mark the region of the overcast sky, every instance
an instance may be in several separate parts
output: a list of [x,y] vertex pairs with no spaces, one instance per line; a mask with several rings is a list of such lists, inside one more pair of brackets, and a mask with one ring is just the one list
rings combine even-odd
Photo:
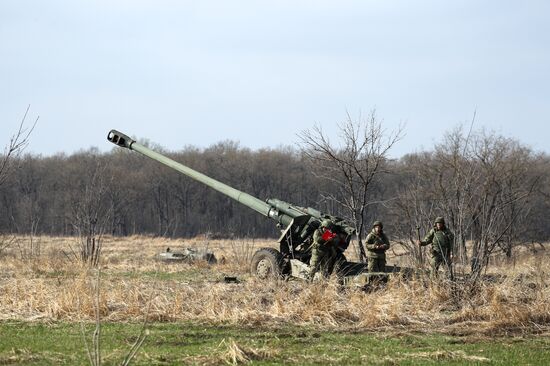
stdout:
[[253,148],[293,145],[298,141],[296,134],[318,123],[328,132],[349,113],[356,117],[375,108],[388,131],[405,122],[406,137],[394,148],[393,156],[429,148],[442,137],[443,132],[460,123],[468,123],[477,108],[476,125],[515,138],[541,151],[550,152],[550,1],[218,1],[48,1],[0,0],[0,146],[5,146],[11,133],[15,130],[28,104],[32,105],[29,119],[41,115],[28,150],[40,154],[69,153],[94,146],[106,152],[112,148],[105,138],[111,127],[160,144],[173,151],[190,144],[203,147],[226,139],[240,141],[242,146]]

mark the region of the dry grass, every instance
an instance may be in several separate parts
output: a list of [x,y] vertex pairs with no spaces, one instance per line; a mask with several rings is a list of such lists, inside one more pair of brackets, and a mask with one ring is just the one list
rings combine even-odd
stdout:
[[[375,361],[376,364],[390,365],[398,365],[403,363],[418,362],[419,364],[436,362],[440,363],[457,362],[464,362],[469,364],[474,363],[474,364],[489,363],[492,361],[488,358],[474,355],[470,355],[463,351],[456,351],[438,350],[440,351],[426,352],[422,352],[399,354],[393,357],[386,356]],[[373,361],[371,356],[366,355],[361,358],[365,361]]]
[[221,360],[228,364],[232,365],[245,364],[254,361],[268,359],[275,357],[275,352],[270,349],[257,349],[243,346],[238,344],[232,339],[226,341],[225,338],[219,346],[226,349],[221,353]]
[[443,361],[465,361],[479,363],[483,363],[490,362],[489,358],[472,355],[468,355],[463,351],[436,351],[434,352],[420,352],[406,355],[408,358],[428,360]]
[[[521,264],[491,268],[492,272],[506,275],[505,280],[482,283],[474,288],[459,284],[433,283],[425,279],[391,281],[385,289],[370,293],[350,289],[342,290],[334,282],[309,284],[299,281],[283,281],[261,282],[247,275],[248,263],[239,257],[252,252],[247,248],[273,245],[268,241],[190,240],[171,240],[142,237],[105,239],[102,268],[102,289],[99,301],[102,319],[112,321],[135,321],[141,319],[151,297],[150,319],[154,321],[193,321],[258,326],[273,326],[293,324],[354,329],[388,329],[426,332],[437,331],[459,334],[502,334],[510,332],[541,333],[550,332],[550,256],[524,258]],[[8,251],[0,261],[0,319],[33,320],[93,320],[94,313],[93,273],[70,260],[70,255],[65,255],[73,238],[42,238],[43,258],[32,260],[22,260]],[[175,249],[184,246],[210,247],[226,263],[210,267],[204,263],[168,265],[155,260],[155,255],[169,247]],[[243,281],[238,284],[228,284],[217,280],[225,274],[238,275]]]
[[35,355],[30,351],[26,349],[14,349],[7,354],[0,357],[0,365],[23,364],[41,359]]

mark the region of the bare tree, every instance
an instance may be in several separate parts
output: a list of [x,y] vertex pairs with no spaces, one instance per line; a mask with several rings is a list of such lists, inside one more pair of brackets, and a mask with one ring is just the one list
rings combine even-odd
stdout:
[[73,194],[71,218],[73,227],[77,234],[79,242],[80,252],[79,256],[82,262],[87,263],[92,266],[98,266],[102,249],[102,240],[110,222],[112,206],[107,202],[108,194],[106,179],[105,168],[98,161],[92,171],[88,172],[88,176],[83,178],[82,187]]
[[31,126],[26,126],[26,119],[31,106],[29,105],[26,110],[17,130],[15,134],[11,136],[9,143],[5,149],[3,154],[0,158],[0,185],[1,187],[13,169],[13,161],[17,160],[27,146],[29,141],[29,138],[37,123],[39,118],[39,115]]
[[337,127],[337,133],[341,139],[340,144],[336,145],[329,139],[332,134],[324,132],[318,124],[310,130],[303,131],[300,135],[303,151],[314,164],[314,175],[319,178],[331,182],[335,188],[335,192],[325,192],[325,199],[336,203],[344,208],[346,218],[355,225],[357,233],[357,254],[360,260],[364,261],[366,257],[363,241],[365,234],[365,228],[367,209],[369,205],[381,201],[372,199],[369,195],[372,184],[379,175],[385,172],[385,165],[389,150],[402,138],[403,132],[402,125],[395,131],[387,134],[373,109],[366,121],[361,118],[355,120],[348,114],[346,121]]
[[[0,188],[2,187],[8,178],[12,175],[14,167],[14,161],[18,161],[21,155],[28,144],[30,136],[38,121],[39,117],[37,117],[33,124],[28,127],[26,123],[27,116],[30,109],[30,104],[26,110],[17,130],[10,138],[10,140],[3,153],[0,157]],[[0,253],[5,249],[11,246],[16,241],[14,237],[5,237],[0,235]],[[36,229],[31,227],[31,231]],[[31,247],[32,245],[32,239],[31,241]]]
[[490,256],[496,248],[503,248],[511,257],[511,247],[507,248],[506,242],[513,242],[516,226],[520,223],[520,219],[529,209],[529,199],[538,188],[540,181],[540,176],[529,176],[526,172],[534,169],[535,160],[530,150],[522,146],[516,141],[498,136],[483,133],[477,136],[473,148],[473,154],[479,167],[480,179],[476,193],[476,199],[472,201],[471,213],[472,235],[474,239],[472,258],[472,270],[473,278],[477,279],[488,263]]
[[[409,159],[406,169],[409,173],[409,178],[399,194],[398,202],[400,209],[406,212],[414,212],[414,216],[404,223],[410,233],[413,227],[422,228],[422,232],[426,232],[432,227],[434,216],[444,216],[455,235],[455,241],[453,251],[455,259],[462,263],[467,263],[466,239],[470,220],[468,208],[474,198],[476,190],[476,179],[478,172],[475,165],[471,163],[471,136],[476,114],[474,113],[469,129],[465,130],[464,126],[460,126],[444,134],[440,143],[436,144],[433,153],[427,153],[414,159]],[[412,248],[410,243],[406,243],[415,257],[421,258],[421,248]],[[401,237],[411,237],[411,235]]]
[[[522,146],[516,141],[482,131],[474,133],[457,128],[444,136],[442,143],[437,145],[434,152],[409,157],[405,163],[408,174],[399,195],[394,208],[406,214],[400,233],[402,237],[410,237],[413,226],[423,226],[425,230],[429,229],[435,216],[445,216],[448,225],[455,234],[455,241],[453,250],[454,261],[463,264],[465,269],[468,263],[466,245],[467,238],[472,240],[472,248],[470,265],[471,279],[475,282],[486,267],[492,254],[499,248],[511,257],[512,244],[520,237],[520,223],[527,218],[532,206],[529,199],[539,186],[540,178],[535,169],[538,160],[529,149]],[[403,242],[410,253],[417,256],[418,252],[409,242]]]

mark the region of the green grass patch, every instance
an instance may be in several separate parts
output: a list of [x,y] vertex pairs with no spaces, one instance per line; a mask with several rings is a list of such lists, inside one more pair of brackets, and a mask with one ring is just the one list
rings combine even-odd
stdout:
[[[138,365],[221,364],[239,361],[254,365],[271,365],[285,363],[293,363],[307,365],[332,364],[371,364],[375,365],[394,364],[406,365],[433,364],[469,365],[474,364],[515,364],[550,365],[550,337],[479,338],[448,336],[437,334],[401,334],[362,332],[350,332],[294,327],[271,329],[205,325],[185,323],[156,323],[150,325],[150,333],[133,363]],[[53,323],[0,322],[0,365],[71,365],[88,363],[79,323]],[[101,343],[104,365],[114,365],[120,363],[140,333],[140,324],[107,323],[102,325]],[[91,336],[94,326],[89,323],[86,333]]]

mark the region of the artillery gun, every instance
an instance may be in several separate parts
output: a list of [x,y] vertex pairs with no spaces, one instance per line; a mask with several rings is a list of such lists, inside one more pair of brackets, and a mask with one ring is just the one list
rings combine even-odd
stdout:
[[[323,213],[314,208],[297,206],[275,198],[268,198],[265,202],[251,195],[229,186],[177,162],[140,144],[128,136],[116,130],[111,130],[108,135],[108,140],[118,146],[138,152],[214,189],[270,219],[274,220],[281,230],[281,234],[278,240],[279,250],[272,248],[259,248],[252,257],[251,266],[251,272],[263,279],[271,277],[288,276],[303,278],[308,274],[313,232],[319,227],[322,220],[329,219],[335,224],[335,231],[341,240],[338,249],[343,264],[339,267],[342,274],[347,277],[354,277],[352,281],[346,281],[360,284],[368,281],[367,269],[364,263],[347,262],[343,254],[349,245],[351,239],[355,233],[355,228],[343,219],[339,217]],[[362,274],[367,277],[359,278]]]

